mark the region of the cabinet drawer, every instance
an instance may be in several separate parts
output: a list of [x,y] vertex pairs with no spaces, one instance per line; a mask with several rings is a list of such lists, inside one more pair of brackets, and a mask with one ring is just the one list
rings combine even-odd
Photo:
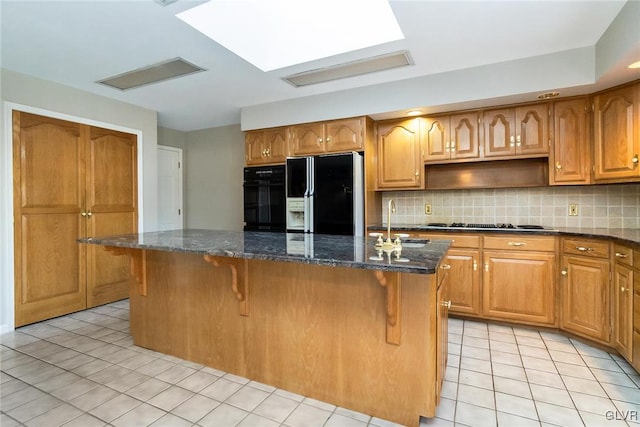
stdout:
[[628,247],[618,245],[614,245],[614,252],[615,262],[626,265],[632,267],[633,265],[633,250]]
[[555,239],[554,237],[510,235],[508,236],[484,236],[484,248],[487,249],[511,250],[522,251],[542,251],[555,252]]
[[424,238],[434,240],[451,240],[452,242],[451,247],[479,248],[480,242],[480,236],[474,235],[455,234],[435,233],[416,233],[416,237],[420,238]]
[[604,258],[609,258],[609,243],[601,241],[578,239],[563,239],[562,250],[564,254],[571,254],[591,257]]

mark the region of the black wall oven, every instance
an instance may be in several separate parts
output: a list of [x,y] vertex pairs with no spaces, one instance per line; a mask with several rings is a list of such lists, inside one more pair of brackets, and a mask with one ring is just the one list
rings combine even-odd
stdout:
[[250,167],[244,169],[244,231],[269,231],[282,232],[286,231],[286,216],[285,165],[276,166]]

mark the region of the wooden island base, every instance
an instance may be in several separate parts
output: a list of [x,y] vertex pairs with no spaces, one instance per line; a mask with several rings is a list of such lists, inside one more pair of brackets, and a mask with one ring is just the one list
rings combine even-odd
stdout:
[[131,331],[136,345],[202,364],[302,395],[408,426],[419,426],[419,416],[434,417],[443,373],[446,363],[446,304],[438,303],[446,297],[445,274],[415,274],[259,260],[204,256],[195,254],[137,249],[108,248],[116,253],[127,253],[132,259],[132,274],[130,294],[131,316]]

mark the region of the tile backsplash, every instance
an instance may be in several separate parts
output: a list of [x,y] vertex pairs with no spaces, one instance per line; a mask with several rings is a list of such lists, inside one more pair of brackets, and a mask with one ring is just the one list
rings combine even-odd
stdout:
[[[394,199],[396,206],[396,212],[392,217],[392,224],[424,225],[431,222],[496,223],[511,223],[516,225],[533,224],[554,227],[640,228],[640,184],[628,184],[502,189],[403,191],[383,193],[383,221],[386,225],[388,200]],[[569,216],[569,204],[578,204],[578,216]],[[425,204],[432,204],[432,215],[425,215]]]

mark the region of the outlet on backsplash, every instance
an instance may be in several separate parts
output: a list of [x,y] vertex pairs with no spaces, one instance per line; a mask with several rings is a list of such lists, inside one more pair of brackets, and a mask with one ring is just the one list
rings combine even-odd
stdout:
[[578,216],[578,204],[569,204],[569,216]]
[[425,215],[431,215],[432,213],[432,205],[430,204],[425,204],[425,211],[424,209]]

